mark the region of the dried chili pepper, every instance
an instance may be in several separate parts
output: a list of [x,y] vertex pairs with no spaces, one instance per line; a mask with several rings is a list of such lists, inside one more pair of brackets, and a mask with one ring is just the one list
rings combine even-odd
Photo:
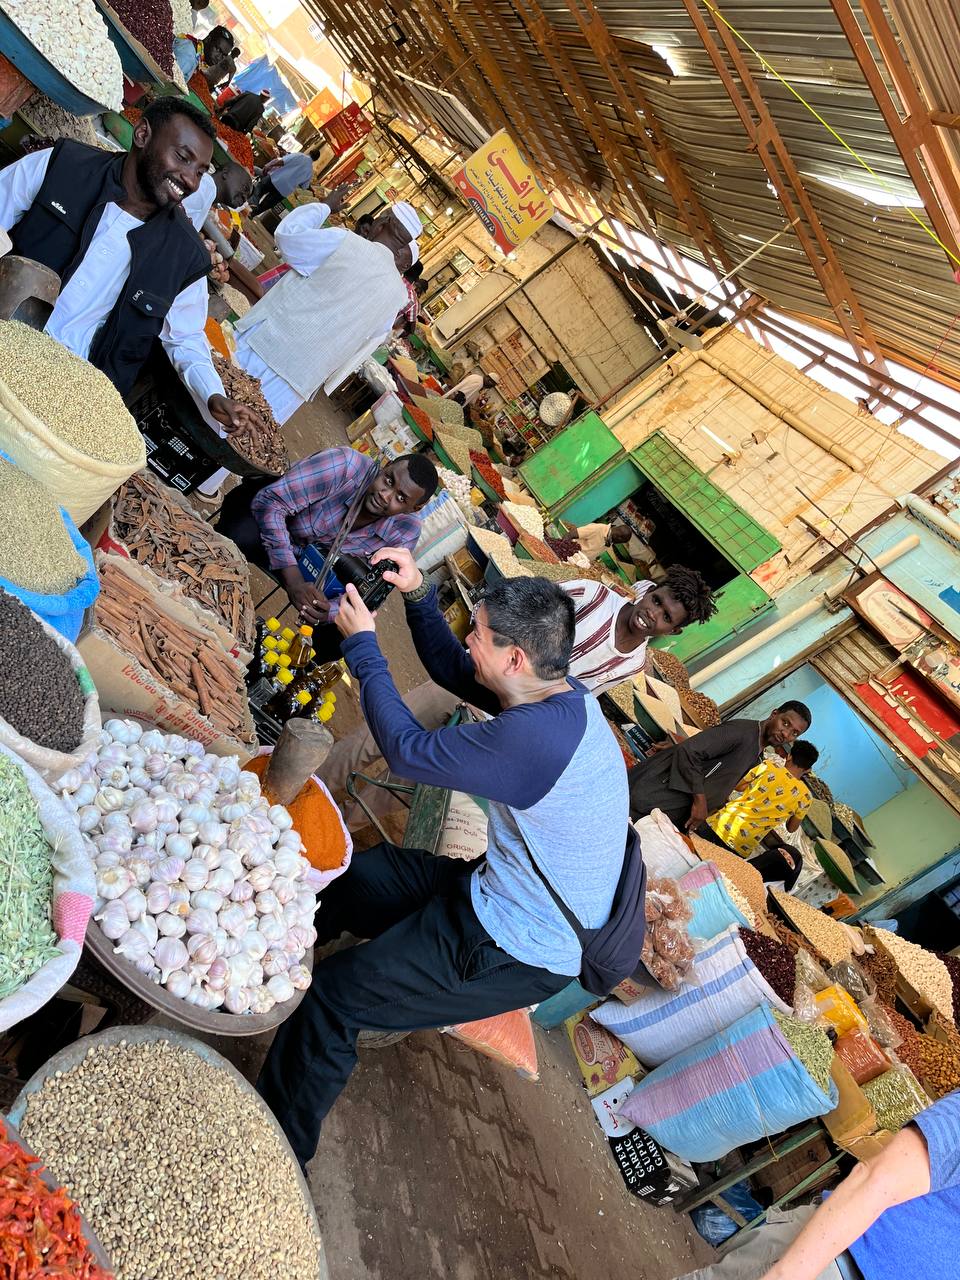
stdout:
[[41,1277],[56,1277],[60,1280],[113,1280],[112,1274],[98,1264],[84,1236],[79,1212],[63,1188],[50,1188],[40,1176],[41,1163],[11,1138],[2,1120],[0,1120],[0,1280],[37,1280]]
[[487,455],[474,450],[470,450],[470,456],[471,462],[483,479],[497,494],[502,499],[506,499],[506,492],[499,474],[494,468]]

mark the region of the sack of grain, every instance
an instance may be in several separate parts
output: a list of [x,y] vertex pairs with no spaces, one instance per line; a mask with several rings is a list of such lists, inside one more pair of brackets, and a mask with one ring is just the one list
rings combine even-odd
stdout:
[[79,636],[86,608],[96,599],[99,587],[91,550],[67,512],[57,502],[45,485],[9,461],[0,450],[0,526],[4,531],[0,552],[0,587],[19,598],[36,614],[72,642]]
[[145,443],[116,389],[104,374],[47,335],[15,321],[0,321],[0,446],[18,466],[46,485],[78,524],[90,517],[130,475],[146,466]]
[[780,1000],[748,956],[736,926],[732,926],[708,942],[694,955],[692,974],[679,990],[652,989],[636,1004],[627,1007],[617,1000],[608,1000],[591,1014],[592,1019],[610,1030],[632,1050],[644,1065],[657,1066],[709,1036],[730,1026],[741,1017],[764,1004],[789,1013],[789,1006]]
[[621,1108],[621,1114],[650,1133],[664,1147],[684,1159],[697,1162],[713,1161],[748,1142],[758,1141],[834,1109],[838,1100],[837,1086],[831,1081],[828,1093],[820,1088],[800,1061],[778,1025],[770,1007],[765,1005],[747,1014],[726,1029],[681,1052],[640,1080]]
[[17,990],[0,1001],[0,1032],[4,1032],[41,1008],[68,982],[76,967],[82,950],[87,925],[93,909],[95,897],[94,867],[74,815],[28,763],[0,741],[0,753],[10,758],[21,770],[28,788],[38,807],[40,822],[50,847],[53,871],[52,920],[54,931],[59,939],[58,953],[48,960]]
[[691,938],[711,939],[733,924],[753,929],[755,922],[746,918],[731,898],[719,869],[712,862],[703,862],[682,876],[679,883],[693,914],[688,928]]
[[83,699],[83,723],[79,744],[69,752],[52,749],[26,737],[5,719],[0,716],[0,747],[9,751],[38,771],[45,779],[53,781],[80,762],[91,750],[101,731],[102,724],[99,700],[96,686],[80,654],[73,644],[41,617],[35,615],[36,622],[58,646],[76,677]]

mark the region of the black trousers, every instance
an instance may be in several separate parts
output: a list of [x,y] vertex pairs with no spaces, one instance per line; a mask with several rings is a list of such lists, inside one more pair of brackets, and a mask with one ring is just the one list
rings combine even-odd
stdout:
[[252,198],[251,217],[257,217],[262,216],[280,202],[283,198],[268,175],[260,179],[256,190]]
[[480,923],[470,902],[469,879],[476,865],[384,843],[357,855],[350,869],[323,894],[316,921],[320,943],[337,938],[344,930],[371,940],[319,961],[302,1004],[278,1030],[256,1086],[277,1118],[302,1165],[313,1157],[323,1120],[344,1087],[357,1060],[356,1039],[361,1030],[404,1031],[438,1027],[493,1016],[544,1000],[569,984],[571,978],[521,963],[499,948]]
[[[259,525],[251,510],[252,500],[271,480],[248,479],[228,493],[223,503],[217,524],[217,531],[234,541],[248,562],[274,577],[263,542]],[[321,663],[338,660],[341,656],[341,634],[333,622],[315,625],[311,643],[316,653],[316,660]]]

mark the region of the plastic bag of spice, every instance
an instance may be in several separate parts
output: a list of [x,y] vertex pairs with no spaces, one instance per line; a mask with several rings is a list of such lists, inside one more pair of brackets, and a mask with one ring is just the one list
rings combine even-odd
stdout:
[[874,995],[876,990],[875,985],[872,980],[856,962],[851,960],[839,962],[827,970],[827,976],[836,984],[844,988],[858,1004]]
[[901,1045],[902,1038],[882,1004],[875,998],[871,997],[860,1004],[861,1011],[866,1019],[870,1036],[881,1048],[894,1051]]
[[796,955],[796,982],[793,1005],[795,1017],[800,1020],[813,1023],[825,1021],[816,1003],[816,995],[832,985],[820,966],[807,950],[800,948]]
[[859,1086],[874,1079],[890,1068],[891,1064],[885,1053],[862,1028],[855,1028],[838,1037],[834,1047],[836,1052]]

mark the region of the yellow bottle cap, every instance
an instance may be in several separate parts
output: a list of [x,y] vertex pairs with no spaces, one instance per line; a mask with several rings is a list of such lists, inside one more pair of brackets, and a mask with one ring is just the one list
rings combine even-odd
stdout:
[[278,643],[278,648],[279,652],[284,653],[288,652],[290,646],[288,640],[280,640]]
[[288,653],[282,653],[278,658],[278,662],[281,668],[289,668],[291,664],[291,660]]
[[273,616],[266,621],[266,629],[272,633],[280,630],[280,623],[278,619]]
[[336,704],[336,696],[333,692],[328,690],[324,692],[323,697],[323,701],[332,704]]
[[267,635],[263,641],[263,648],[269,651],[276,650],[278,646],[278,643],[274,635]]
[[305,706],[311,701],[311,694],[306,690],[301,690],[296,695],[296,700],[300,706]]
[[293,629],[289,627],[285,627],[281,632],[282,638],[288,642],[292,640],[296,634]]
[[278,673],[277,678],[278,682],[284,687],[292,682],[294,678],[294,673],[287,669],[283,669]]
[[269,668],[279,664],[279,655],[275,652],[267,652],[264,658],[264,662]]
[[309,652],[309,657],[310,659],[314,659],[316,655],[316,651],[315,650],[311,648]]
[[331,718],[334,712],[334,708],[332,704],[328,703],[323,703],[315,715],[321,722],[325,722]]
[[312,626],[306,624],[300,625],[299,631],[302,636],[309,638],[313,636],[313,630]]

